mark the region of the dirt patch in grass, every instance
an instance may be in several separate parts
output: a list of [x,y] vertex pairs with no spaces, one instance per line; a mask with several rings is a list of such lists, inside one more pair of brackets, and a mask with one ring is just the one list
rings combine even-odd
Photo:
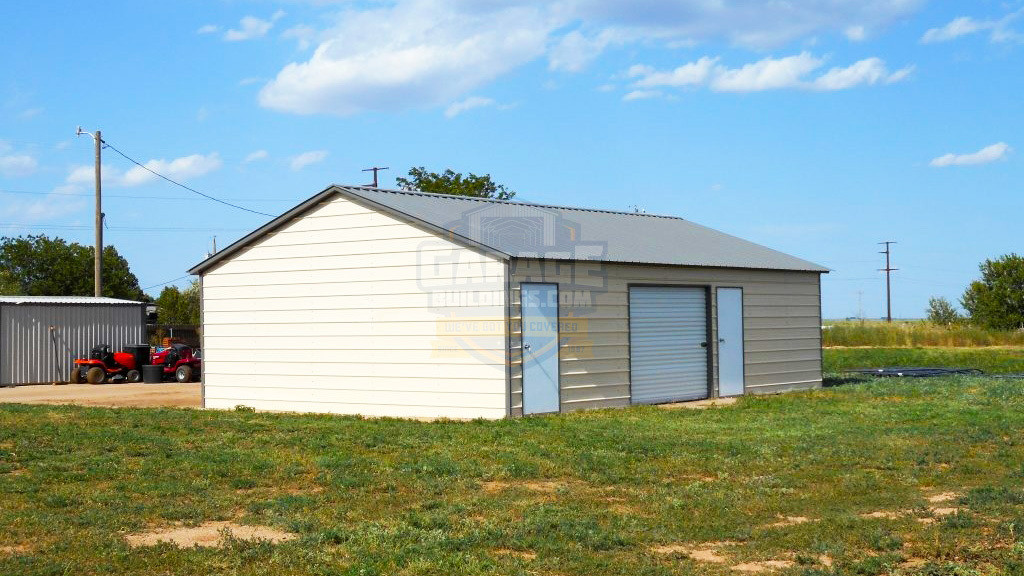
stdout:
[[504,548],[494,549],[494,554],[502,556],[511,556],[527,560],[532,560],[538,556],[535,552],[527,550],[516,550]]
[[929,496],[926,498],[929,503],[936,504],[953,500],[959,496],[956,492],[944,492],[942,493],[936,494]]
[[769,560],[765,561],[748,562],[735,565],[731,567],[733,570],[745,572],[757,573],[778,570],[788,568],[793,566],[794,562],[787,560]]
[[784,527],[802,524],[804,523],[816,521],[817,520],[802,516],[785,516],[779,521],[768,525],[768,527]]
[[183,548],[196,546],[207,547],[218,547],[224,544],[226,533],[238,540],[264,540],[276,543],[294,539],[298,535],[264,526],[251,526],[239,525],[229,521],[211,521],[198,526],[188,527],[184,526],[165,528],[143,533],[129,534],[124,537],[132,547],[152,546],[162,542],[167,542]]
[[928,509],[931,513],[937,516],[945,516],[954,514],[960,511],[960,508],[952,507],[932,507]]
[[693,560],[700,562],[723,564],[727,562],[728,558],[719,552],[718,548],[735,545],[737,542],[725,541],[719,542],[709,542],[701,544],[669,544],[653,546],[648,549],[653,553],[661,555],[667,555],[682,554]]
[[0,555],[11,555],[24,553],[30,551],[30,546],[23,544],[13,545],[0,546]]
[[860,514],[860,518],[871,519],[883,519],[896,520],[909,514],[909,511],[886,511],[878,511]]
[[701,410],[705,409],[732,405],[737,402],[737,397],[729,397],[725,398],[720,398],[662,404],[658,405],[659,408],[666,409],[690,409]]
[[550,481],[488,481],[480,484],[485,491],[490,493],[499,492],[508,489],[524,489],[529,491],[545,493],[553,493],[559,488],[566,484],[562,482]]

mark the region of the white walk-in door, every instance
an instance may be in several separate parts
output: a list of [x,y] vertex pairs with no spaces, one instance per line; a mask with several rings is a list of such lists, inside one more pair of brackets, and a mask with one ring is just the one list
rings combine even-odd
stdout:
[[744,353],[743,330],[743,294],[741,288],[717,288],[718,361],[719,367],[719,396],[735,396],[744,394]]
[[560,407],[559,384],[558,307],[558,286],[554,284],[524,283],[521,288],[523,393],[523,413],[528,414],[558,412]]
[[676,287],[634,286],[629,289],[630,364],[632,403],[651,403],[701,399],[709,396],[706,289],[697,287]]

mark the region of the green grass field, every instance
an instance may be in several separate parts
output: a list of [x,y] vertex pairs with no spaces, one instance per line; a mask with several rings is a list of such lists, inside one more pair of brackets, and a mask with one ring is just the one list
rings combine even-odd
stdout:
[[830,348],[824,350],[824,368],[826,372],[840,372],[847,369],[860,368],[895,367],[929,367],[974,368],[981,370],[988,374],[1024,373],[1024,348],[988,348],[969,347],[965,348]]
[[1015,346],[1024,348],[1024,330],[1006,331],[989,330],[966,324],[943,326],[920,320],[887,322],[866,320],[846,321],[825,320],[824,325],[829,327],[823,330],[823,343],[825,347],[844,346],[873,347],[920,347],[925,346],[948,347],[966,347]]
[[[321,416],[158,409],[117,409],[0,405],[0,575],[299,574],[506,574],[579,575],[744,574],[732,567],[779,560],[775,573],[813,576],[897,574],[947,575],[1024,574],[1024,381],[955,377],[912,381],[871,381],[805,393],[743,398],[734,406],[698,411],[647,407],[511,420],[431,423]],[[222,548],[130,547],[125,534],[212,520],[265,525],[297,533],[297,539],[277,544],[237,540]]]

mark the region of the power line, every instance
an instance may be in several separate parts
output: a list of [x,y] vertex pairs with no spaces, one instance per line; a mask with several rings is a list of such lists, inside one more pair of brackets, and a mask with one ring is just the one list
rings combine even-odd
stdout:
[[274,215],[258,211],[231,203],[209,195],[174,180],[160,173],[153,170],[129,156],[108,142],[103,139],[102,143],[130,162],[143,169],[164,180],[196,194],[219,203],[241,210],[263,216],[274,218]]
[[[92,195],[87,193],[59,192],[53,191],[49,192],[0,189],[0,194],[12,194],[31,195],[48,196],[89,197]],[[178,200],[175,198],[169,198],[168,196],[138,195],[124,194],[126,195],[108,194],[104,194],[105,198],[153,199],[162,200]],[[287,200],[271,198],[227,198],[224,200],[245,201],[258,201],[288,203],[295,203],[291,200]]]
[[140,290],[144,290],[142,291],[148,290],[152,288],[163,286],[189,277],[189,275],[185,275],[177,278],[160,283],[145,287]]
[[[152,232],[169,231],[200,231],[204,232],[217,231],[246,231],[250,229],[246,228],[212,228],[190,227],[161,227],[158,229],[147,230],[130,227],[107,226],[108,230],[123,231]],[[92,229],[92,226],[84,225],[31,224],[19,223],[0,223],[0,227],[23,228],[48,229],[70,229],[74,230],[83,229]]]

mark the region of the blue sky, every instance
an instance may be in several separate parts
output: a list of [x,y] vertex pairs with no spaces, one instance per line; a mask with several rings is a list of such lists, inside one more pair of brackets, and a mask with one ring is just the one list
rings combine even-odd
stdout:
[[[91,140],[74,136],[75,126],[102,130],[107,141],[148,165],[200,190],[275,215],[333,183],[366,183],[368,165],[390,166],[381,183],[389,186],[411,166],[489,174],[518,192],[521,200],[678,215],[831,267],[822,285],[825,317],[885,314],[879,240],[894,240],[894,315],[919,318],[932,294],[957,299],[983,259],[1019,250],[1024,166],[1016,149],[1024,147],[1024,1],[812,0],[775,3],[728,0],[556,0],[532,3],[495,0],[297,1],[17,3],[0,24],[0,235],[43,233],[91,244]],[[105,154],[106,241],[118,247],[151,295],[203,258],[215,234],[222,247],[268,219],[222,206],[150,177],[108,150]]]

